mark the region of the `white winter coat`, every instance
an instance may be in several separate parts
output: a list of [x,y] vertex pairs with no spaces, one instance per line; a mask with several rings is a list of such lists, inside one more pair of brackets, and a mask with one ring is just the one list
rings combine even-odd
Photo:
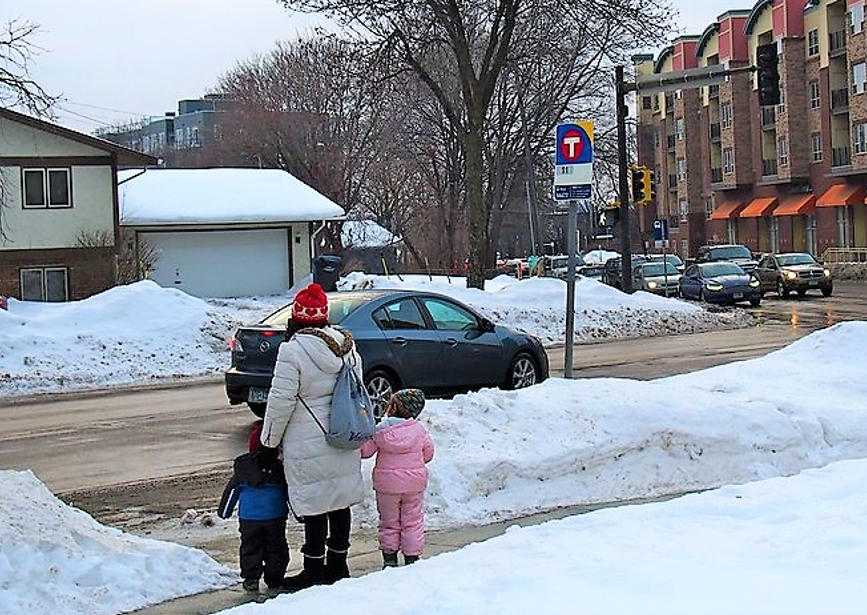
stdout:
[[261,443],[269,447],[281,445],[290,505],[296,516],[311,516],[345,508],[362,501],[364,494],[359,450],[340,450],[327,443],[323,432],[297,397],[302,397],[324,427],[328,428],[332,393],[343,359],[354,362],[356,374],[362,378],[362,363],[349,332],[327,327],[317,330],[331,339],[330,343],[304,329],[280,345],[261,434]]

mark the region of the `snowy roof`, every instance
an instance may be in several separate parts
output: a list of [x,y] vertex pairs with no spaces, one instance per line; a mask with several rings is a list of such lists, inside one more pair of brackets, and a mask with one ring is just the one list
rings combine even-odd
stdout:
[[401,238],[395,235],[388,230],[371,220],[346,220],[342,227],[341,239],[344,246],[356,248],[376,248],[388,246],[401,242]]
[[118,192],[121,222],[123,226],[142,225],[210,224],[296,222],[341,219],[345,214],[340,206],[287,172],[279,170],[222,168],[218,169],[153,169],[143,172],[134,170],[118,172]]

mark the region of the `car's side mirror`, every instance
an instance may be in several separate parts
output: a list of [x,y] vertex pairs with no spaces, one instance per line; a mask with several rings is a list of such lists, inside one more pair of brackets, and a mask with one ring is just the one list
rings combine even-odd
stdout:
[[489,332],[493,332],[495,328],[494,324],[486,318],[482,318],[480,324],[480,328],[483,333]]

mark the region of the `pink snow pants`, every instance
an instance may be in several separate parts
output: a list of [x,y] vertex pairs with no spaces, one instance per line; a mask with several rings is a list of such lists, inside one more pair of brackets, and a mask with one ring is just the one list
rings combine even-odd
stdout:
[[425,543],[425,531],[423,505],[424,501],[424,492],[408,494],[390,494],[377,492],[376,495],[379,518],[378,537],[380,550],[393,552],[402,551],[404,555],[417,556],[422,555]]

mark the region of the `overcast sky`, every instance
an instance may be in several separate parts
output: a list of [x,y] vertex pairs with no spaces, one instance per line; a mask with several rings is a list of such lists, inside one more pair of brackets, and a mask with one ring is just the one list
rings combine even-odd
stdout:
[[[156,116],[176,109],[178,99],[199,97],[214,87],[220,75],[251,56],[268,52],[277,40],[290,39],[309,31],[319,22],[315,17],[290,13],[274,0],[1,0],[0,21],[19,18],[42,26],[33,41],[45,51],[33,60],[31,73],[49,93],[64,95],[64,100],[56,111],[59,123],[89,133],[98,127],[144,116]],[[676,21],[689,33],[699,33],[720,14],[729,9],[744,7],[717,1],[672,0],[681,17]]]

